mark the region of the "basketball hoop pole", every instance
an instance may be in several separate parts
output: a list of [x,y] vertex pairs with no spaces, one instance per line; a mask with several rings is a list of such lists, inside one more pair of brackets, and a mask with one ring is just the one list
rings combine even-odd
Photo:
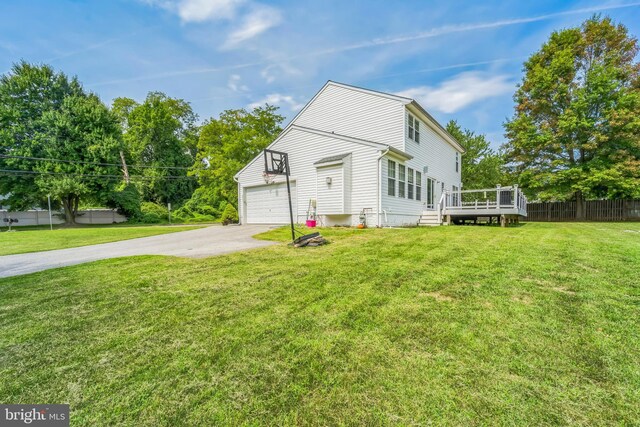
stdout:
[[290,185],[289,176],[289,172],[288,157],[285,158],[286,166],[286,180],[288,196],[289,207],[290,217],[290,224],[291,228],[292,242],[295,241],[294,221],[293,217],[293,213],[291,196]]
[[291,196],[290,181],[290,173],[288,159],[288,153],[280,152],[268,149],[263,149],[264,155],[265,169],[263,174],[265,177],[265,182],[268,183],[267,178],[270,174],[274,176],[277,175],[285,175],[286,179],[287,190],[289,207],[292,242],[296,241],[295,235],[294,220]]

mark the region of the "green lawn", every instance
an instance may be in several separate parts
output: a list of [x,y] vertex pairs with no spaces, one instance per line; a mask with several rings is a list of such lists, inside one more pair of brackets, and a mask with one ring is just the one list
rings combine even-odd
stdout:
[[[529,224],[516,228],[456,226],[433,228],[368,230],[322,229],[332,244],[316,248],[294,249],[284,244],[205,260],[149,256],[111,260],[0,280],[0,403],[71,403],[73,425],[339,425],[640,425],[640,224]],[[267,237],[286,241],[287,229],[272,231]]]
[[194,229],[194,226],[133,226],[112,225],[108,226],[79,226],[75,228],[56,228],[52,230],[43,227],[26,229],[14,228],[15,232],[10,233],[3,230],[0,234],[0,256],[4,255],[61,249],[117,241],[163,234]]

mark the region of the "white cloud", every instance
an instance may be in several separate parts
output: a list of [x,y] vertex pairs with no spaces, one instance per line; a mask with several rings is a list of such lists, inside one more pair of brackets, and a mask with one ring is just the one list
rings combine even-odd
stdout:
[[229,78],[227,86],[233,91],[236,92],[247,92],[249,89],[247,85],[241,84],[241,78],[238,74],[234,74],[229,77]]
[[398,95],[415,99],[426,108],[436,110],[445,113],[453,113],[481,100],[509,93],[515,91],[515,83],[510,82],[508,76],[502,75],[493,76],[477,72],[467,72],[459,74],[435,87],[425,86],[410,88],[398,93]]
[[258,101],[252,103],[247,106],[251,109],[262,106],[266,103],[266,104],[278,106],[287,105],[292,111],[296,111],[302,108],[305,105],[296,101],[292,96],[288,95],[283,95],[278,93],[274,93],[268,95],[264,98]]
[[210,20],[230,19],[234,18],[237,9],[245,0],[145,0],[146,3],[164,8],[178,15],[183,22],[202,22]]
[[269,84],[274,82],[278,76],[286,75],[293,76],[298,76],[302,74],[301,70],[285,63],[281,63],[277,64],[272,64],[264,68],[260,73],[264,80]]
[[160,7],[179,16],[183,23],[200,23],[210,21],[227,21],[231,23],[232,28],[222,47],[227,49],[235,47],[245,41],[255,37],[282,22],[282,16],[278,9],[247,0],[141,0],[150,5]]
[[253,38],[269,29],[278,25],[282,22],[282,18],[280,12],[274,8],[260,5],[256,5],[250,12],[243,17],[240,25],[229,34],[223,47],[228,48],[234,47],[247,40]]

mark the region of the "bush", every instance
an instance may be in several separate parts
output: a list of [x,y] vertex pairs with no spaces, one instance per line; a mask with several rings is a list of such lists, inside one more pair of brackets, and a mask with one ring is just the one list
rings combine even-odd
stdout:
[[148,202],[143,202],[140,208],[141,214],[140,221],[144,223],[158,223],[168,221],[168,212],[167,207],[156,203]]
[[107,202],[108,207],[117,209],[118,213],[123,215],[130,219],[135,220],[141,218],[141,199],[140,194],[135,185],[130,183],[122,186],[111,193]]
[[223,224],[236,223],[237,223],[239,219],[238,217],[238,213],[234,206],[231,203],[227,203],[221,218]]

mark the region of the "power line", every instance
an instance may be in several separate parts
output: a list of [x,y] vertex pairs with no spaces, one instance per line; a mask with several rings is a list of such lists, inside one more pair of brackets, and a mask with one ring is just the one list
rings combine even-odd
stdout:
[[[84,178],[94,178],[117,179],[119,180],[123,179],[123,175],[107,174],[82,174],[59,172],[37,171],[30,171],[11,169],[0,169],[0,173],[7,175],[60,175]],[[165,179],[169,180],[192,179],[196,179],[196,177],[192,176],[169,175],[157,177],[151,177],[136,175],[130,175],[130,178],[150,181],[155,180],[161,180]]]
[[[24,160],[39,161],[45,161],[65,163],[72,164],[83,164],[101,166],[112,166],[121,167],[122,165],[118,163],[111,163],[93,162],[77,160],[69,160],[49,158],[35,157],[26,156],[6,155],[0,154],[0,158],[20,159]],[[160,169],[192,170],[205,170],[203,169],[194,169],[190,167],[170,166],[161,166],[139,165],[130,165],[129,167],[134,169],[137,168]]]

